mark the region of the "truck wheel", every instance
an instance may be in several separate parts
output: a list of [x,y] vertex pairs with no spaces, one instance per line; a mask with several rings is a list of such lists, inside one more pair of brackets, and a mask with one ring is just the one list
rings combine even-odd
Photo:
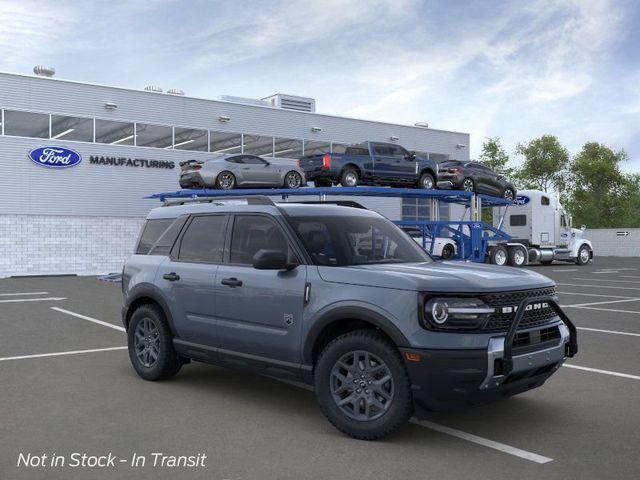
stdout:
[[503,266],[507,264],[509,256],[507,250],[504,246],[500,245],[496,245],[491,249],[490,258],[490,263],[496,265]]
[[508,261],[509,265],[515,267],[523,267],[526,263],[527,254],[526,250],[522,247],[517,246],[515,247],[510,247],[508,251],[509,256]]
[[579,250],[576,259],[576,264],[581,266],[586,264],[589,263],[590,259],[590,250],[588,246],[586,245],[582,245]]
[[327,345],[317,361],[315,371],[315,390],[318,401],[325,416],[338,430],[356,439],[373,440],[381,438],[407,422],[413,412],[413,402],[409,377],[399,352],[390,340],[373,330],[358,330],[339,336]]
[[429,173],[425,173],[421,175],[419,182],[419,188],[426,189],[434,189],[435,187],[435,181],[433,175]]
[[455,249],[453,245],[451,244],[445,244],[443,247],[442,251],[441,258],[445,260],[449,260],[453,258],[455,255]]
[[465,178],[462,183],[462,190],[468,192],[474,192],[475,190],[475,185],[473,179],[469,178]]
[[156,305],[147,304],[137,308],[133,313],[127,330],[128,350],[131,363],[139,376],[146,380],[154,381],[167,379],[177,374],[183,363],[176,353],[173,346],[173,337],[162,310]]
[[346,168],[342,173],[340,182],[342,186],[347,187],[353,187],[357,186],[359,181],[359,177],[357,171],[352,168]]

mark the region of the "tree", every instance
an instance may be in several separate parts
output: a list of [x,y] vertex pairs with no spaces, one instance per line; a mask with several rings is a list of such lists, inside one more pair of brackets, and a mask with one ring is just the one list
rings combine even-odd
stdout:
[[482,148],[482,152],[478,158],[479,162],[499,173],[508,177],[512,176],[514,172],[513,168],[506,166],[510,160],[509,156],[503,148],[499,137],[491,137],[485,139]]
[[516,177],[521,187],[539,189],[547,192],[551,189],[558,191],[564,190],[566,170],[569,162],[569,151],[563,147],[554,135],[543,135],[524,144],[519,144],[516,149],[517,154],[524,156],[524,162],[522,166],[516,173]]
[[567,203],[577,225],[584,224],[594,227],[609,227],[630,226],[628,222],[637,223],[637,216],[633,211],[635,202],[637,206],[640,189],[640,181],[636,176],[626,175],[620,170],[620,163],[627,160],[627,155],[623,150],[615,151],[603,144],[596,142],[588,142],[572,160],[569,170],[569,198]]

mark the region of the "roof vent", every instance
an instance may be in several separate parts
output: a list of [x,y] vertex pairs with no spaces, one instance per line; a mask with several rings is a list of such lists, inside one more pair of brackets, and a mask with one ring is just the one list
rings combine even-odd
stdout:
[[265,98],[262,100],[268,101],[271,106],[284,109],[306,112],[315,112],[315,99],[307,97],[302,97],[283,94],[276,94]]
[[33,68],[33,70],[34,74],[39,76],[48,77],[53,77],[55,74],[55,68],[42,65],[38,65]]
[[152,85],[149,85],[144,88],[145,91],[158,93],[162,93],[163,91],[163,89],[161,87]]
[[182,96],[186,95],[185,94],[183,90],[173,88],[166,91],[167,94]]

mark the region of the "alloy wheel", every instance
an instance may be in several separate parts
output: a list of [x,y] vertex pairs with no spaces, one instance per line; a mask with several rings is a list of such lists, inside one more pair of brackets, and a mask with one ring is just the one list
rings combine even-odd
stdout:
[[589,250],[586,248],[582,248],[579,253],[581,262],[583,263],[587,263],[589,260]]
[[344,178],[347,185],[347,186],[352,187],[357,185],[357,175],[353,172],[349,172],[347,173],[346,173]]
[[394,389],[393,377],[387,364],[377,356],[367,351],[358,350],[350,352],[342,356],[333,366],[330,376],[330,389],[334,402],[343,413],[350,418],[360,421],[369,421],[379,418],[388,411],[393,401]]
[[286,183],[288,188],[295,189],[300,187],[302,182],[301,179],[300,175],[296,172],[290,172],[289,174],[288,172],[286,179]]
[[224,172],[220,174],[218,182],[220,188],[224,190],[233,188],[235,184],[235,179],[231,173],[227,172]]
[[148,318],[144,318],[137,324],[134,335],[134,346],[136,357],[142,365],[149,368],[154,366],[158,359],[160,352],[160,337],[158,327],[153,319]]
[[474,187],[473,181],[470,179],[465,179],[463,182],[462,187],[464,191],[468,192],[472,192]]
[[497,251],[494,258],[495,258],[495,264],[501,266],[506,264],[507,260],[507,253],[502,250],[498,250],[500,251]]
[[434,187],[434,183],[433,178],[428,175],[426,175],[423,177],[422,184],[422,188],[425,189],[433,189]]
[[506,200],[513,200],[514,198],[514,194],[513,190],[509,189],[506,189],[503,196]]

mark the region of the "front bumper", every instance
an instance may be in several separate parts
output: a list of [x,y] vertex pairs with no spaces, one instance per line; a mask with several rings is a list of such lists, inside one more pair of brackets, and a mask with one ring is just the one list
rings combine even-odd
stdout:
[[[530,297],[521,301],[517,308],[515,316],[507,332],[498,334],[490,338],[486,349],[430,350],[403,349],[402,353],[412,384],[414,400],[418,411],[447,411],[488,403],[541,386],[564,362],[567,357],[573,357],[578,351],[576,327],[562,310],[554,297]],[[547,302],[557,315],[558,321],[522,331],[518,329],[528,306],[535,302]],[[535,342],[514,348],[515,335],[526,334],[528,339],[537,338]],[[557,328],[558,335],[542,340],[542,329]]]
[[[401,349],[412,384],[413,396],[418,411],[452,411],[493,402],[540,386],[565,362],[567,346],[569,342],[569,329],[563,324],[559,322],[560,337],[554,344],[543,349],[521,354],[516,350],[512,356],[513,366],[512,370],[505,374],[502,363],[504,359],[506,336],[492,337],[487,349],[461,350],[422,350],[409,348]],[[408,361],[406,353],[419,354],[420,361]]]

